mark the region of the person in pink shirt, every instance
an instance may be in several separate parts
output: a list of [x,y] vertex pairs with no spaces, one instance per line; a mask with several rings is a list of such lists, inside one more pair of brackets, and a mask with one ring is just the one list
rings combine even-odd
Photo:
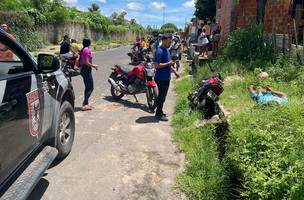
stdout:
[[83,78],[85,86],[84,97],[84,99],[82,107],[82,111],[85,111],[92,110],[93,106],[89,105],[89,99],[94,89],[94,83],[92,73],[92,68],[96,70],[98,70],[98,66],[95,64],[93,64],[93,57],[91,49],[90,50],[91,40],[88,38],[84,38],[83,43],[83,48],[80,53],[80,71],[81,75]]

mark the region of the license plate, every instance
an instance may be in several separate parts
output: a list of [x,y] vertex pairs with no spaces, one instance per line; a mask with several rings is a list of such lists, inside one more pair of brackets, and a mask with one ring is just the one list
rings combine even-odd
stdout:
[[154,76],[154,70],[152,69],[147,69],[147,76],[152,77]]
[[207,96],[211,98],[211,99],[215,101],[217,99],[217,95],[211,90],[207,93]]

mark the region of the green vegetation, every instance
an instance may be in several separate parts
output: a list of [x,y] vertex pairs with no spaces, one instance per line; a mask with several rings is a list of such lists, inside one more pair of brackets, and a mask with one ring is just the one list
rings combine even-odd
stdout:
[[[226,56],[231,52],[226,49],[238,45],[239,38],[244,37],[254,28],[250,27],[246,30],[239,30],[232,34],[221,58],[211,64],[226,77],[225,90],[220,99],[221,103],[229,114],[229,130],[226,141],[224,158],[219,159],[219,150],[221,138],[217,137],[213,127],[208,126],[198,129],[194,127],[194,122],[200,118],[198,114],[189,115],[186,96],[201,79],[212,75],[205,64],[201,66],[195,80],[186,79],[177,83],[176,90],[179,96],[174,122],[176,140],[188,158],[185,172],[179,177],[178,182],[182,190],[194,199],[272,199],[276,200],[287,199],[298,200],[303,199],[304,179],[303,175],[304,163],[302,158],[303,152],[304,125],[303,84],[304,72],[300,64],[284,56],[273,53],[273,58],[269,59],[258,51],[250,51],[243,46],[242,51],[249,52],[244,57]],[[247,88],[251,84],[261,86],[270,85],[277,90],[287,93],[289,97],[289,104],[284,106],[260,107],[250,98]],[[263,69],[269,72],[270,78],[263,81],[257,76]],[[251,37],[258,36],[258,34],[251,34]],[[234,54],[239,55],[240,51]],[[256,37],[253,41],[258,41]],[[234,50],[238,51],[239,47]]]
[[225,44],[225,46],[223,54],[226,60],[235,60],[247,64],[246,68],[253,69],[257,67],[257,65],[265,66],[269,62],[274,61],[276,54],[272,45],[264,41],[263,37],[264,37],[263,27],[261,25],[253,24],[245,29],[238,29],[231,34],[229,38]]
[[[109,18],[100,14],[98,5],[93,4],[89,7],[87,12],[78,11],[75,7],[67,7],[63,0],[0,0],[0,22],[9,24],[15,34],[21,42],[31,50],[38,48],[43,45],[42,40],[37,31],[37,27],[46,23],[54,24],[58,25],[68,23],[80,23],[109,35],[115,33],[124,33],[129,30],[132,30],[140,34],[145,32],[144,28],[133,20],[129,23],[125,22],[126,11],[119,14],[114,18]],[[18,34],[23,31],[31,34]],[[35,38],[38,37],[38,40]]]
[[200,19],[203,20],[209,20],[213,19],[216,15],[216,1],[214,0],[197,0],[195,3],[195,7],[196,9],[194,15]]
[[214,135],[215,127],[210,126],[199,129],[193,126],[196,120],[200,118],[198,113],[193,113],[189,114],[189,110],[187,101],[187,97],[193,86],[190,78],[186,78],[176,84],[176,89],[178,96],[175,116],[173,122],[175,129],[175,133],[174,137],[179,146],[187,155],[186,171],[178,178],[178,183],[182,190],[188,194],[191,199],[225,199],[226,193],[225,182],[226,178],[224,174],[224,168],[221,164],[219,159],[217,150],[218,142]]
[[178,28],[176,27],[177,26],[171,23],[166,23],[168,24],[164,24],[161,28],[160,31],[163,33],[174,33],[178,31]]

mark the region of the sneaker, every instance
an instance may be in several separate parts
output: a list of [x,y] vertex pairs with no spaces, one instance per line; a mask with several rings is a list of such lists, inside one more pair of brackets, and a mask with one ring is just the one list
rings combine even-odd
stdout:
[[169,121],[167,117],[164,115],[157,115],[155,116],[157,120],[161,121],[165,121],[165,122]]
[[167,116],[167,114],[163,113],[162,112],[162,116],[168,117]]
[[155,110],[150,108],[149,107],[148,112],[152,114],[155,113]]

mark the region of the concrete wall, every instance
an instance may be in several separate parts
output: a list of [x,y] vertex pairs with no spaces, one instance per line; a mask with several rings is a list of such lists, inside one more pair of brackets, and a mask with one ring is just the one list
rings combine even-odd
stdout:
[[78,41],[82,41],[82,39],[86,36],[90,38],[95,41],[96,41],[107,38],[107,39],[116,40],[135,40],[137,33],[134,32],[130,30],[124,33],[119,33],[105,34],[104,32],[97,30],[95,30],[83,24],[71,23],[69,24],[59,25],[47,24],[43,25],[38,29],[42,36],[44,40],[49,42],[53,44],[58,44],[66,34],[70,36],[70,38],[76,39]]

